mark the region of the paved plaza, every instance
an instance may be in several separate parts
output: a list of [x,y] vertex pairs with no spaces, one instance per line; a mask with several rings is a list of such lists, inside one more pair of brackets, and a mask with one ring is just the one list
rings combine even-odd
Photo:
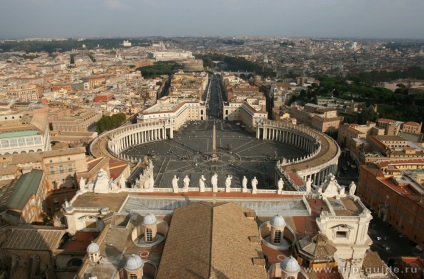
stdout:
[[[123,154],[141,158],[147,156],[153,160],[155,181],[155,187],[166,188],[171,187],[171,182],[174,175],[180,178],[179,185],[183,186],[183,180],[186,175],[190,178],[190,186],[197,187],[199,179],[202,174],[206,177],[206,187],[211,187],[210,178],[216,171],[218,175],[218,187],[225,187],[225,180],[228,174],[233,176],[231,187],[241,187],[241,181],[245,175],[249,180],[248,188],[251,188],[250,181],[255,175],[258,180],[258,189],[276,189],[276,161],[283,158],[290,159],[303,156],[308,153],[291,145],[283,143],[256,139],[255,134],[245,131],[242,124],[220,120],[210,121],[193,121],[186,123],[184,127],[174,134],[174,138],[135,146],[123,152]],[[217,153],[220,158],[216,161],[209,160],[212,153],[212,131],[214,121],[216,125],[217,137]]]

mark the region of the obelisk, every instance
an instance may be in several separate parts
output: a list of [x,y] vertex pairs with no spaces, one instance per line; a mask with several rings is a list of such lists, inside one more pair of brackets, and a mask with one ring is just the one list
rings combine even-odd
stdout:
[[213,125],[212,142],[212,161],[213,161],[217,160],[216,147],[216,126],[215,121]]

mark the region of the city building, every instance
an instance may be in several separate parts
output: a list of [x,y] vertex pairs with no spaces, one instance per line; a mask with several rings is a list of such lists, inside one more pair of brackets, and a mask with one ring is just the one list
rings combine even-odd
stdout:
[[376,162],[372,164],[362,165],[360,169],[358,189],[358,196],[383,220],[394,227],[409,239],[414,242],[420,244],[424,244],[424,235],[423,231],[424,219],[424,189],[423,185],[424,179],[424,159],[393,159],[386,161]]
[[377,121],[377,127],[381,128],[385,130],[385,135],[398,135],[399,131],[400,132],[403,122],[390,119],[383,118],[379,118]]
[[37,101],[42,95],[42,89],[40,86],[36,85],[23,85],[21,86],[16,86],[11,88],[6,92],[6,96],[10,99],[18,101],[25,101],[23,102],[32,101]]
[[146,109],[138,114],[137,119],[137,123],[151,123],[165,121],[169,121],[173,126],[173,130],[178,130],[186,121],[195,120],[207,120],[206,109],[204,102],[200,101],[180,100],[174,97],[163,97],[158,100],[156,105]]
[[[121,278],[127,278],[128,274],[135,274],[136,278],[157,273],[156,278],[189,278],[191,273],[204,278],[238,277],[242,273],[246,278],[254,274],[254,278],[279,278],[319,276],[314,269],[304,269],[311,267],[328,267],[341,278],[371,278],[377,274],[386,278],[395,278],[376,254],[369,254],[368,250],[372,241],[367,234],[371,214],[353,193],[356,186],[351,186],[348,194],[332,176],[308,198],[301,196],[296,198],[305,208],[296,207],[298,211],[294,211],[289,202],[293,197],[279,196],[279,202],[286,205],[279,216],[271,213],[275,194],[264,195],[258,199],[250,194],[220,193],[215,195],[212,202],[206,202],[204,197],[194,194],[168,194],[162,197],[152,194],[139,195],[133,192],[129,195],[124,191],[114,193],[114,200],[109,199],[112,192],[98,193],[90,192],[80,193],[63,206],[68,228],[72,235],[82,231],[87,231],[100,233],[99,237],[87,249],[87,255],[76,277],[83,278],[89,274],[103,278],[110,278],[112,273]],[[366,268],[375,269],[376,264],[385,268],[369,274]],[[123,253],[121,260],[110,260]],[[234,203],[229,203],[224,200],[231,196]],[[375,256],[375,260],[364,261]],[[90,208],[84,207],[90,201]],[[108,208],[103,206],[108,201]],[[186,195],[190,196],[189,203]],[[147,213],[153,211],[157,214]],[[258,227],[258,222],[263,224]]]
[[422,129],[422,122],[420,123],[409,121],[402,124],[402,132],[407,133],[416,134],[420,134]]
[[399,268],[399,278],[402,279],[415,279],[422,278],[424,274],[424,262],[422,258],[418,257],[412,257],[402,256],[398,258],[397,258],[395,262],[397,268]]
[[62,132],[85,132],[92,129],[95,126],[96,122],[100,120],[102,116],[102,112],[95,110],[87,109],[82,110],[74,111],[73,110],[70,114],[59,119],[54,119],[51,121],[52,129],[53,131]]
[[224,90],[224,94],[226,99],[223,103],[223,110],[222,114],[224,120],[235,121],[240,121],[244,123],[249,131],[255,131],[259,121],[267,120],[268,114],[266,104],[266,98],[262,92],[260,92],[258,86],[252,86],[243,80],[231,74],[223,73],[222,76],[222,82]]
[[291,109],[291,113],[293,117],[297,119],[301,123],[303,123],[321,132],[330,133],[334,133],[338,131],[339,127],[343,120],[343,117],[338,116],[336,108],[335,109],[308,103],[303,107],[293,106]]
[[45,178],[43,170],[33,170],[31,171],[20,176],[20,177],[1,187],[0,198],[1,201],[0,212],[1,221],[16,225],[24,223],[31,223],[39,219],[44,210],[43,206],[47,191],[45,184]]
[[16,154],[23,153],[46,151],[51,149],[47,113],[33,111],[28,113],[6,116],[5,113],[0,127],[0,155]]
[[190,59],[194,59],[194,57],[190,51],[161,51],[159,52],[150,52],[147,54],[147,58],[152,59],[156,61],[176,61]]

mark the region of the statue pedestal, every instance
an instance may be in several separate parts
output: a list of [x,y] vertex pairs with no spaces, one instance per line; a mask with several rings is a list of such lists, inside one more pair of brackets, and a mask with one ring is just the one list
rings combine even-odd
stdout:
[[257,189],[252,189],[252,194],[257,194]]
[[283,191],[282,190],[278,190],[277,193],[278,194],[283,194]]
[[231,188],[227,187],[229,188],[226,188],[226,192],[231,192]]
[[174,194],[175,193],[179,193],[179,189],[177,188],[178,189],[173,189]]
[[248,189],[244,188],[242,190],[243,193],[247,193],[248,191]]

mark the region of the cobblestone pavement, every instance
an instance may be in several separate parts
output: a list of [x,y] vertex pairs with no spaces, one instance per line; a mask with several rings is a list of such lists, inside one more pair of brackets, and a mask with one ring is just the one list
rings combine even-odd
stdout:
[[[241,187],[241,181],[244,175],[250,180],[255,176],[258,180],[258,188],[267,189],[276,189],[275,171],[276,159],[286,158],[290,159],[306,155],[304,151],[293,146],[277,142],[256,139],[255,134],[246,131],[237,123],[220,120],[216,120],[217,138],[217,149],[219,160],[214,162],[209,159],[212,149],[212,133],[213,121],[193,121],[188,123],[179,131],[174,133],[174,138],[140,145],[126,150],[124,154],[142,158],[148,156],[153,159],[155,179],[155,184],[159,187],[171,187],[171,180],[175,174],[182,180],[187,174],[196,187],[201,174],[205,175],[207,187],[210,187],[210,179],[215,171],[218,175],[218,187],[224,187],[224,182],[227,175],[233,175],[231,187]],[[248,187],[250,188],[250,181]]]

